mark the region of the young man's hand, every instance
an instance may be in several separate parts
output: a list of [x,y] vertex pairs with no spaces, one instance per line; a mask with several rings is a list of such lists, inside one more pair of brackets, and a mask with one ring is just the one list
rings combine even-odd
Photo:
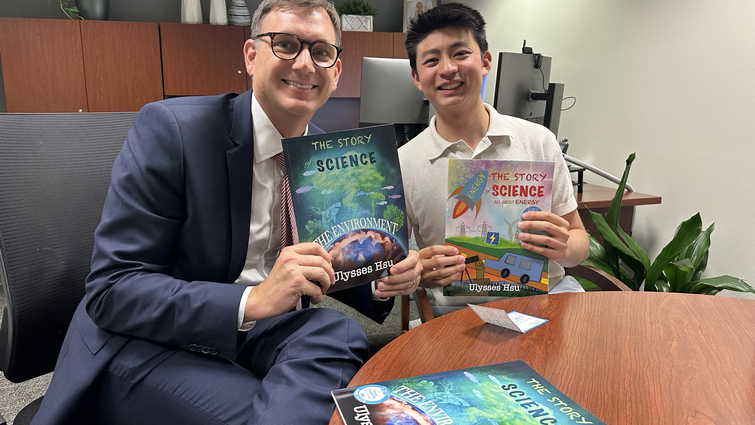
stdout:
[[376,282],[375,293],[377,297],[384,298],[409,294],[415,291],[419,282],[422,272],[422,264],[418,253],[414,250],[410,250],[406,258],[400,262],[391,267],[389,276],[383,278]]
[[563,216],[559,216],[553,213],[544,211],[528,211],[523,216],[523,221],[519,222],[518,226],[520,230],[533,230],[545,232],[545,235],[532,233],[520,232],[518,237],[522,243],[523,248],[542,255],[551,260],[559,260],[559,264],[565,267],[576,266],[586,259],[589,252],[589,241],[577,211],[575,210]]
[[[518,236],[522,243],[522,247],[533,252],[543,255],[550,260],[557,260],[563,258],[565,253],[569,237],[569,222],[561,217],[550,212],[544,211],[528,211],[523,216],[523,220],[518,223],[518,226],[521,231]],[[524,232],[525,230],[546,232],[546,235],[533,233]],[[540,244],[545,246],[535,245]]]
[[439,245],[436,245],[422,249],[418,252],[423,266],[421,283],[419,285],[428,288],[442,287],[448,285],[455,280],[459,280],[461,276],[461,272],[466,268],[464,256],[460,256],[457,248],[451,246]]
[[330,256],[321,245],[310,242],[286,247],[281,252],[267,279],[253,288],[248,297],[245,309],[244,322],[275,316],[288,312],[296,306],[302,296],[308,295],[314,304],[320,303],[329,287],[335,283],[335,274],[331,264]]

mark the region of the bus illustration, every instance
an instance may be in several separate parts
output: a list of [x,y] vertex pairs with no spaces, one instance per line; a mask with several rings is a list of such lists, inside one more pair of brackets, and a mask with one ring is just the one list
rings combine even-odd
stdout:
[[514,281],[518,279],[519,283],[524,284],[531,281],[536,282],[541,282],[545,261],[541,259],[529,257],[525,255],[507,252],[497,260],[485,259],[485,267],[499,272],[502,278]]

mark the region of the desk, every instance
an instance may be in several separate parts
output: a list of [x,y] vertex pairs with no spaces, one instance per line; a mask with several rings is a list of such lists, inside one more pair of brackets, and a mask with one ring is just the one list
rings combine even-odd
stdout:
[[[616,187],[611,188],[585,183],[583,187],[583,193],[578,193],[576,184],[574,187],[574,192],[578,205],[578,212],[585,227],[598,241],[602,243],[602,238],[594,225],[587,209],[604,214],[606,213],[610,205],[612,199],[616,191]],[[631,235],[633,221],[634,207],[644,205],[661,204],[661,196],[652,195],[636,192],[629,192],[625,191],[623,196],[622,205],[619,218],[619,225],[624,231]]]
[[[524,334],[485,324],[468,308],[436,318],[400,336],[374,355],[357,374],[348,386],[521,359],[571,398],[608,424],[755,424],[755,300],[685,294],[642,292],[595,292],[533,296],[493,302],[485,305],[545,318],[550,321]],[[336,410],[330,424],[342,424]]]

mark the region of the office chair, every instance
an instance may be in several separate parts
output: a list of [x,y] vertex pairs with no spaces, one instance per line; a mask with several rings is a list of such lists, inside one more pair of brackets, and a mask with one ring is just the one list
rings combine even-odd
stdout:
[[[54,368],[66,331],[75,309],[84,294],[84,280],[90,269],[94,231],[100,219],[102,206],[109,184],[112,164],[123,143],[136,113],[74,113],[70,114],[0,114],[0,279],[7,297],[0,329],[0,369],[11,382],[21,382],[51,372]],[[24,408],[13,422],[19,425],[31,420],[41,402],[40,398]]]
[[[603,291],[630,291],[631,289],[618,279],[611,275],[599,269],[583,264],[569,268],[565,268],[565,274],[583,278],[593,283]],[[435,317],[425,288],[418,288],[412,296],[416,304],[422,324],[423,323],[430,320]],[[401,321],[403,333],[409,330],[409,321],[410,295],[403,295],[401,300],[402,304],[402,316]]]

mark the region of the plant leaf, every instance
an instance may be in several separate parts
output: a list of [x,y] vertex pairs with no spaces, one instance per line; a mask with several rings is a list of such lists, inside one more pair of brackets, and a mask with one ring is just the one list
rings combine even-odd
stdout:
[[680,224],[674,237],[661,251],[649,268],[645,280],[645,291],[651,291],[656,290],[656,282],[663,271],[676,256],[698,237],[702,231],[701,219],[698,213]]
[[715,277],[702,279],[691,283],[685,292],[694,293],[706,293],[711,290],[715,289],[715,292],[725,289],[733,291],[755,293],[755,289],[742,279],[727,275],[723,275]]
[[607,263],[604,248],[597,241],[592,235],[588,235],[589,241],[589,254],[587,259],[583,263],[597,268],[602,270],[608,273],[613,273],[612,267]]
[[709,255],[709,251],[706,251],[701,262],[700,262],[692,276],[690,281],[696,281],[701,279],[704,272],[707,267]]
[[[605,261],[611,268],[610,273],[614,276],[619,276],[620,272],[619,271],[619,257],[616,245],[618,245],[620,250],[621,248],[628,250],[618,238],[616,234],[610,229],[603,216],[588,209],[588,210],[597,229],[603,238],[603,246],[605,254]],[[612,240],[613,243],[607,242]]]
[[619,226],[617,230],[626,245],[635,253],[636,259],[620,254],[619,255],[626,265],[630,267],[634,274],[633,279],[634,283],[634,287],[639,288],[644,280],[648,269],[650,265],[650,261],[646,251],[629,235]]
[[693,262],[689,258],[685,258],[685,259],[678,261],[672,262],[671,264],[675,266],[680,270],[685,271],[694,271],[694,266]]
[[617,229],[619,235],[623,239],[626,244],[635,254],[637,258],[647,270],[650,266],[650,261],[646,251],[629,235],[619,226]]
[[605,217],[607,222],[612,230],[616,231],[618,224],[618,220],[625,187],[632,164],[636,157],[635,153],[631,153],[626,160],[626,163],[624,171],[618,187],[615,193]]
[[639,285],[637,285],[634,278],[628,274],[628,273],[624,268],[620,268],[620,275],[618,278],[624,283],[631,289],[635,291],[639,290]]
[[689,259],[690,259],[693,265],[693,270],[684,273],[682,283],[692,280],[695,273],[701,264],[705,261],[702,271],[703,271],[707,265],[707,254],[711,244],[711,234],[715,227],[715,224],[711,224],[691,245],[687,250]]
[[[631,164],[635,158],[635,154],[631,153],[627,159],[622,178],[611,202],[608,210],[605,215],[605,221],[611,230],[610,234],[615,234],[618,224],[618,220],[625,187],[629,172],[631,168]],[[605,244],[606,260],[612,269],[611,273],[618,278],[621,274],[619,260],[618,247],[609,243]],[[607,236],[604,229],[597,228],[605,242]],[[595,214],[591,211],[589,211],[595,222]]]
[[597,240],[594,236],[588,234],[590,244],[589,249],[589,257],[582,263],[584,264],[595,267],[617,278],[627,285],[630,289],[637,290],[637,287],[634,282],[632,277],[623,269],[617,264],[619,271],[618,275],[616,275],[613,268],[606,260],[605,249]]
[[646,270],[643,264],[639,260],[634,257],[628,256],[621,252],[619,252],[619,256],[623,263],[632,271],[633,275],[629,278],[633,283],[633,285],[629,285],[627,286],[639,288],[642,283],[644,279],[646,274]]
[[[671,288],[669,282],[665,279],[661,279],[660,276],[659,277],[655,282],[654,289],[649,289],[651,290],[655,290],[661,292],[671,292]],[[647,281],[646,279],[645,286],[646,284],[645,289],[647,291],[649,290],[647,286]]]
[[593,258],[602,262],[606,262],[605,252],[604,248],[590,232],[586,232],[588,233],[589,249],[589,257],[587,258],[593,257]]
[[[609,244],[602,245],[603,251],[602,258],[604,262],[610,266],[610,270],[605,270],[615,276],[619,276],[619,258],[617,250]],[[610,230],[606,230],[608,226],[596,227],[599,233],[604,239],[609,235],[614,234],[614,232]],[[588,207],[588,211],[594,223],[598,220],[605,222],[604,218],[601,214],[591,211]]]
[[[689,278],[694,271],[694,265],[689,258],[684,258],[683,260],[672,262],[663,271],[668,281],[673,292],[679,292],[679,289],[690,280]],[[689,250],[685,250],[676,257],[678,258],[686,253]]]
[[[620,279],[632,289],[637,290],[641,284],[646,274],[645,268],[641,261],[618,236],[615,232],[609,228],[605,220],[600,214],[590,211],[591,216],[596,227],[603,237],[606,254],[606,262],[612,268],[608,272]],[[620,257],[632,270],[635,276],[629,276],[626,272],[622,270],[619,261]],[[609,253],[609,249],[613,250],[615,257],[612,257]]]
[[590,211],[591,216],[598,230],[603,238],[604,244],[608,243],[609,244],[626,255],[638,261],[640,261],[637,257],[618,236],[610,227],[606,220],[600,214]]

